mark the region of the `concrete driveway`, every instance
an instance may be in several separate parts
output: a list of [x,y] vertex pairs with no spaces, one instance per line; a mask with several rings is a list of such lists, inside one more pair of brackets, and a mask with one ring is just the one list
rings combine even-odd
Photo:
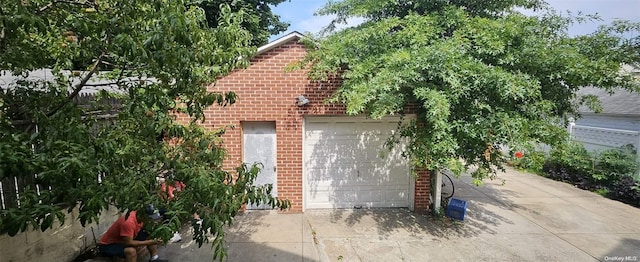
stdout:
[[498,175],[502,180],[489,181],[482,187],[470,185],[471,177],[464,176],[454,182],[456,186],[455,197],[468,201],[467,217],[464,222],[456,222],[446,219],[414,214],[401,210],[343,210],[307,212],[306,216],[316,233],[321,260],[326,261],[523,261],[620,261],[640,261],[640,209],[617,202],[563,183],[509,169],[506,173]]
[[[466,175],[455,181],[456,187],[455,197],[468,201],[467,217],[464,222],[455,222],[445,218],[413,213],[403,209],[343,210],[313,210],[300,214],[278,214],[274,211],[248,212],[238,217],[233,227],[228,230],[229,261],[484,261],[640,261],[640,209],[617,202],[563,183],[509,169],[506,173],[499,174],[500,180],[488,181],[485,186],[477,187],[470,185],[471,178]],[[198,249],[196,244],[189,240],[189,232],[185,229],[183,242],[170,244],[160,249],[160,254],[172,261],[210,261],[213,253],[208,246]]]

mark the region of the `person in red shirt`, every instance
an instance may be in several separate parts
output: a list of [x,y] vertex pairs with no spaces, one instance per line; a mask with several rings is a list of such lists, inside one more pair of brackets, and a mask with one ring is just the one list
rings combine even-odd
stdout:
[[[167,184],[165,178],[160,178],[160,196],[167,199],[167,201],[171,201],[175,196],[176,198],[176,193],[182,191],[186,186],[183,182],[179,181],[174,181],[173,185],[171,184]],[[174,243],[175,242],[180,242],[182,239],[181,234],[178,232],[174,232],[174,234],[170,240],[170,242]],[[165,211],[166,210],[160,210],[160,215],[164,215]]]
[[164,242],[160,239],[147,240],[149,236],[147,232],[142,230],[145,213],[139,213],[131,210],[127,220],[124,215],[119,218],[114,222],[100,239],[98,244],[98,248],[101,254],[110,257],[119,257],[124,258],[128,262],[133,262],[137,261],[137,248],[145,245],[151,256],[149,261],[158,262],[168,261],[159,259],[157,253],[157,245]]
[[166,193],[167,199],[170,200],[174,198],[175,197],[175,193],[173,192],[179,192],[183,190],[186,186],[183,182],[177,181],[175,181],[173,185],[167,185],[164,178],[163,178],[159,181],[161,182],[160,189],[162,194]]

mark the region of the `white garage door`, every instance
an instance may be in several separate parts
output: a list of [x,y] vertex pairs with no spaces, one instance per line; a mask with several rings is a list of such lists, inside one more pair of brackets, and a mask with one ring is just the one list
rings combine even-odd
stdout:
[[410,186],[411,176],[408,161],[401,156],[401,150],[395,149],[390,152],[384,147],[384,142],[396,129],[399,118],[387,118],[380,120],[350,117],[306,117],[305,122],[304,153],[305,185],[305,209],[324,208],[397,207],[408,207],[410,200]]

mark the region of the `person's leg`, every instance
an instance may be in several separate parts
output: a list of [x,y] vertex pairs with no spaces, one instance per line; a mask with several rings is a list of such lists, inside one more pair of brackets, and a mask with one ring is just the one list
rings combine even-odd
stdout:
[[137,260],[137,251],[135,247],[126,247],[124,250],[125,257],[125,261],[128,262],[136,262]]
[[150,245],[148,246],[147,247],[147,248],[150,254],[152,260],[153,259],[158,257],[154,257],[157,255],[157,245]]
[[111,257],[115,257],[126,258],[125,246],[122,244],[111,244],[107,245],[98,245],[98,249],[99,249],[101,255]]
[[[153,260],[153,259],[157,259],[157,245],[148,245],[146,247],[150,254],[150,259]],[[145,230],[141,230],[138,234],[134,239],[136,240],[143,241],[148,239],[149,235]]]

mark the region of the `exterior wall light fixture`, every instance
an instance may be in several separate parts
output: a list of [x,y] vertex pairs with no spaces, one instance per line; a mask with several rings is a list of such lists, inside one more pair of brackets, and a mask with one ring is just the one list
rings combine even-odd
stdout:
[[305,97],[302,95],[301,95],[296,98],[296,102],[297,106],[301,106],[299,107],[309,104],[310,101]]

